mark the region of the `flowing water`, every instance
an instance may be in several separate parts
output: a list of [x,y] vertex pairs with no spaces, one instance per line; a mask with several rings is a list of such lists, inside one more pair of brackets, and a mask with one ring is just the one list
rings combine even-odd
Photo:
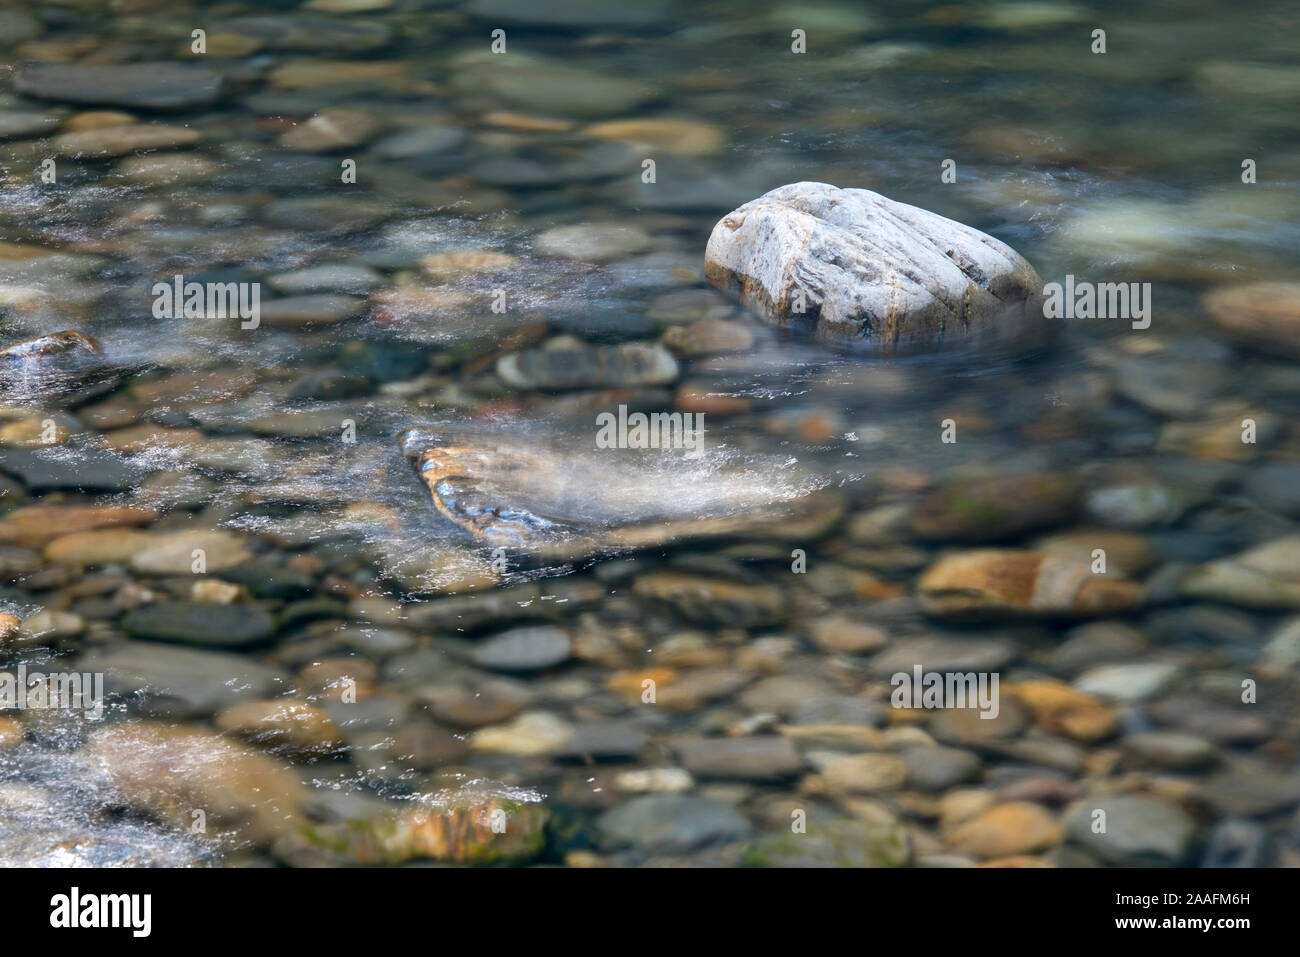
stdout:
[[[12,864],[480,863],[655,864],[1273,864],[1298,860],[1297,694],[1300,483],[1300,286],[1280,286],[1276,342],[1243,341],[1232,318],[1266,310],[1247,291],[1216,312],[1204,297],[1239,284],[1298,280],[1300,17],[1287,2],[702,4],[388,0],[263,3],[67,2],[0,5],[0,348],[71,329],[95,340],[0,356],[0,630],[7,669],[104,675],[106,713],[32,708],[0,717],[0,859]],[[867,188],[984,230],[1016,248],[1047,282],[1149,283],[1150,320],[1069,318],[1049,347],[884,356],[761,322],[704,280],[703,248],[721,216],[774,187],[804,180]],[[890,706],[891,676],[914,668],[998,675],[1000,716]],[[600,448],[598,416],[619,411],[703,414],[696,448]],[[191,315],[158,303],[173,279],[260,287],[260,321]],[[1108,811],[1109,834],[1089,829],[1095,809]],[[959,574],[942,563],[983,548]]]

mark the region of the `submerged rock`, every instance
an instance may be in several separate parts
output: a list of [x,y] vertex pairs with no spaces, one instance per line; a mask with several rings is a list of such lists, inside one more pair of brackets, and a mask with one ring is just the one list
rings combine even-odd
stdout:
[[19,93],[41,99],[83,104],[107,105],[162,110],[182,109],[208,105],[218,97],[222,84],[222,75],[204,67],[164,62],[149,63],[93,64],[53,63],[29,64],[19,69],[13,80],[14,89]]
[[1031,551],[987,549],[953,554],[939,560],[924,573],[917,587],[923,609],[933,614],[944,616],[1051,615],[1103,615],[1124,612],[1136,606],[1140,591],[1138,583],[1112,575],[1093,574],[1088,563],[1066,556]]
[[1003,858],[1021,854],[1030,854],[1052,848],[1063,841],[1064,833],[1054,816],[1038,804],[1021,800],[999,805],[962,824],[947,837],[947,844],[952,850],[981,859]]
[[1042,341],[1048,328],[1042,307],[1042,284],[1033,268],[1010,247],[979,231],[927,211],[893,201],[868,190],[839,188],[821,183],[804,182],[778,188],[728,214],[714,228],[705,253],[708,278],[715,286],[738,291],[743,304],[774,323],[785,324],[801,319],[815,323],[819,338],[862,340],[887,353],[910,347],[973,343],[997,337],[1022,343]]
[[417,859],[469,865],[524,864],[538,856],[545,846],[547,813],[533,793],[501,789],[499,793],[485,787],[466,787],[460,790],[421,796],[407,806],[373,817],[311,827],[284,837],[274,846],[276,855],[292,864],[362,865],[396,865]]
[[10,400],[57,397],[67,404],[79,404],[112,389],[118,382],[120,370],[105,360],[101,346],[94,338],[73,330],[64,330],[19,343],[0,350],[0,393]]
[[751,844],[742,854],[741,865],[751,867],[905,867],[910,857],[910,844],[906,829],[898,822],[842,819],[821,823],[811,822],[806,833],[789,833],[778,831]]
[[[178,867],[205,866],[213,863],[205,847],[183,835],[158,825],[98,813],[88,805],[87,797],[95,794],[73,786],[70,793],[65,786],[54,790],[11,779],[0,784],[0,868],[55,867]],[[54,751],[35,760],[43,775],[61,774],[68,779],[77,768],[56,767],[64,756]]]
[[1271,282],[1230,286],[1215,290],[1205,296],[1204,306],[1211,319],[1234,341],[1267,354],[1278,354],[1300,359],[1300,283]]
[[266,843],[300,816],[304,791],[296,776],[268,757],[238,745],[205,729],[131,720],[105,728],[94,736],[86,750],[87,760],[106,774],[125,805],[149,814],[159,821],[188,831],[195,822],[194,811],[202,811],[208,836],[227,836],[256,844]]
[[1260,545],[1234,556],[1202,565],[1192,571],[1182,582],[1181,591],[1184,596],[1198,600],[1219,601],[1239,606],[1266,608],[1300,608],[1300,536],[1287,536]]
[[488,546],[517,548],[526,557],[561,561],[607,550],[651,548],[682,540],[728,536],[763,536],[808,541],[825,531],[844,511],[841,496],[819,490],[822,482],[787,463],[749,461],[712,454],[693,457],[684,451],[616,449],[592,451],[483,432],[428,436],[411,431],[404,442],[440,513]]
[[129,700],[143,715],[176,720],[207,717],[220,710],[249,699],[268,696],[285,686],[288,677],[245,656],[151,642],[122,641],[102,648],[94,648],[77,659],[76,666],[81,671],[103,674],[105,690],[108,695]]
[[539,348],[508,354],[497,361],[496,372],[508,385],[518,389],[558,390],[661,385],[674,381],[678,374],[678,364],[669,351],[657,343],[626,343],[616,346],[586,346]]
[[[1067,815],[1067,830],[1073,842],[1089,850],[1110,864],[1118,866],[1174,866],[1186,863],[1193,849],[1196,836],[1195,822],[1178,807],[1150,797],[1118,795],[1084,800],[1071,807]],[[1104,831],[1098,824],[1104,820]]]
[[709,845],[745,839],[750,833],[749,823],[739,812],[719,802],[701,797],[673,794],[652,794],[633,799],[603,814],[597,822],[604,846],[615,848],[629,845],[648,853],[687,853]]
[[923,538],[944,541],[992,541],[1008,538],[1032,529],[1067,523],[1079,506],[1079,488],[1071,477],[1057,473],[1005,476],[967,480],[953,480],[923,498],[911,513],[912,530]]

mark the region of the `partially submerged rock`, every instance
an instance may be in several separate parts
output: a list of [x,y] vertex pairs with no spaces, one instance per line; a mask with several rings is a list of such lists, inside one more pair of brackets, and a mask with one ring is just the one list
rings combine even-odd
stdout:
[[714,227],[706,252],[707,275],[714,285],[739,292],[742,303],[773,323],[815,322],[819,338],[861,340],[887,353],[911,347],[929,347],[1001,339],[1024,343],[1041,341],[1049,328],[1042,309],[1042,284],[1033,268],[1009,246],[977,230],[919,208],[895,202],[866,189],[841,189],[822,183],[802,182],[778,188],[728,214]]
[[74,330],[64,330],[19,343],[0,350],[0,390],[7,398],[20,400],[41,397],[61,397],[69,404],[79,403],[102,394],[116,385],[120,371],[106,361],[99,343],[95,339]]
[[503,435],[472,433],[427,436],[411,431],[404,442],[440,513],[487,546],[510,548],[515,559],[567,560],[608,550],[651,548],[682,540],[731,536],[769,537],[807,541],[826,531],[843,513],[842,497],[819,490],[823,482],[782,463],[753,463],[710,455],[693,456],[680,450],[568,449]]

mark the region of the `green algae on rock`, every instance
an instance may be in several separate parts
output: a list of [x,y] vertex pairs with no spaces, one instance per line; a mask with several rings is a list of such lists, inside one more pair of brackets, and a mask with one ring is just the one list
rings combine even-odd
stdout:
[[307,827],[283,837],[274,848],[276,855],[289,863],[325,866],[354,865],[360,866],[395,865],[422,859],[462,865],[516,865],[529,863],[544,851],[548,811],[530,795],[514,796],[468,787],[449,795],[437,794],[377,816]]

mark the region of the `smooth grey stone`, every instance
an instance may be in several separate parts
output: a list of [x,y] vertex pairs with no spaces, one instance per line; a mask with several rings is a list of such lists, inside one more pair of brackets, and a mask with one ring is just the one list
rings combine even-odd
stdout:
[[803,770],[804,762],[788,739],[780,736],[750,736],[746,737],[696,737],[680,739],[675,743],[682,765],[698,778],[759,781],[781,780],[795,776]]
[[601,815],[597,823],[604,845],[613,848],[629,845],[646,852],[688,853],[714,844],[744,839],[750,832],[750,827],[745,817],[732,808],[715,800],[687,795],[657,794],[635,798]]
[[487,639],[473,649],[472,656],[474,662],[482,667],[504,671],[538,671],[553,667],[569,659],[572,653],[571,642],[566,633],[558,627],[544,625],[516,628]]
[[[1195,822],[1183,811],[1174,805],[1148,797],[1119,795],[1080,800],[1067,815],[1067,831],[1072,841],[1111,864],[1121,866],[1175,866],[1186,863],[1192,850],[1196,832]],[[1093,823],[1095,810],[1105,811],[1105,833],[1093,833]]]
[[142,607],[126,616],[122,628],[136,637],[160,641],[171,641],[215,647],[243,647],[263,643],[275,634],[275,624],[271,615],[259,606],[234,604],[226,605],[198,602],[166,602]]
[[35,98],[80,104],[107,105],[160,110],[176,110],[210,105],[219,96],[222,85],[222,75],[203,66],[166,62],[99,64],[52,63],[23,65],[14,75],[13,86],[16,91]]
[[244,656],[147,642],[126,641],[86,652],[75,661],[75,671],[103,673],[106,693],[125,698],[147,716],[184,720],[209,716],[239,701],[268,697],[287,688],[288,677],[281,671],[264,666]]

